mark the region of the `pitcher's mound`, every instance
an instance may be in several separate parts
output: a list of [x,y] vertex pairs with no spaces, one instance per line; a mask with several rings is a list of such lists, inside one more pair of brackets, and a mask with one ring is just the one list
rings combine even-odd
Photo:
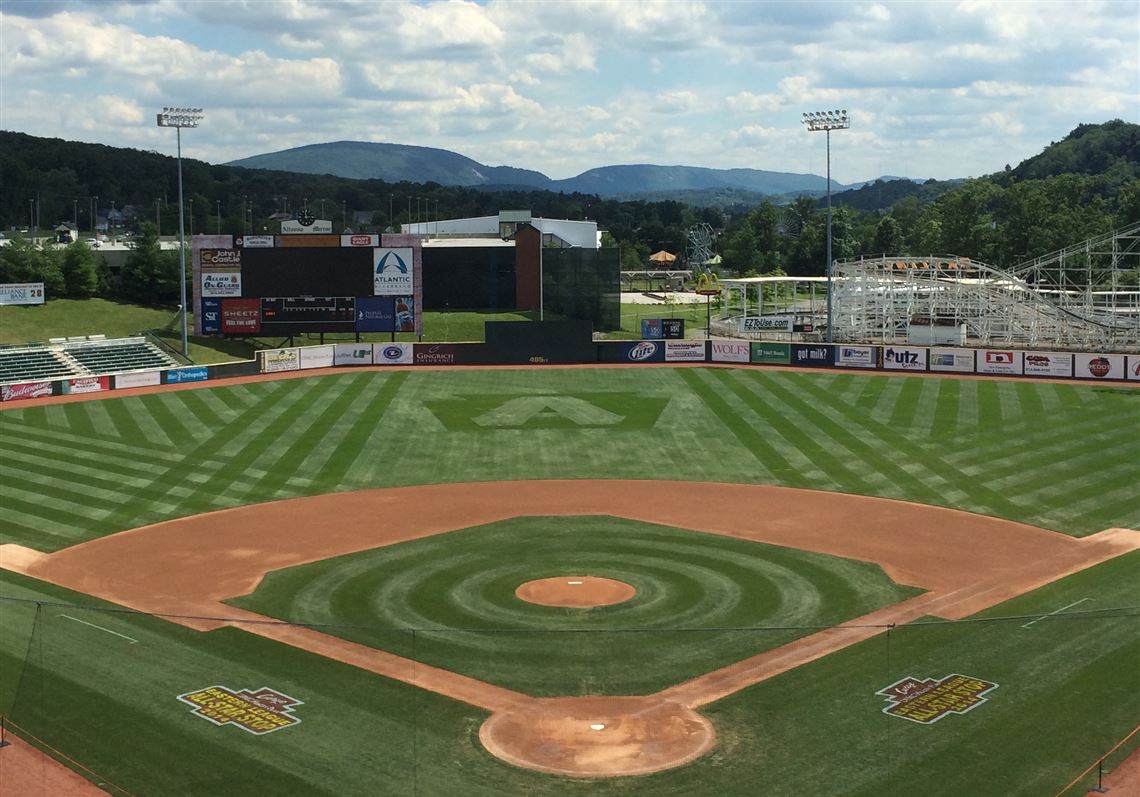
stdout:
[[519,586],[515,591],[516,596],[524,601],[541,605],[574,608],[585,608],[617,604],[630,599],[636,594],[635,588],[628,583],[608,578],[585,576],[561,576],[530,581]]
[[511,710],[494,713],[480,728],[480,740],[489,752],[513,765],[539,771],[575,777],[605,777],[646,774],[677,767],[695,760],[715,745],[715,731],[710,721],[692,709],[656,696],[631,697],[538,698]]

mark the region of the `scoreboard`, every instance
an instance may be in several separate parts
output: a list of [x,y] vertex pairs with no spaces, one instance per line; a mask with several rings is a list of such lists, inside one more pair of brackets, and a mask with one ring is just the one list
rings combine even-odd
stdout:
[[[307,246],[305,240],[290,240],[286,246],[272,236],[250,236],[244,246],[215,249],[195,246],[195,290],[202,333],[232,336],[285,335],[314,332],[340,333],[418,331],[417,315],[422,305],[422,294],[415,268],[419,246],[379,247],[379,236],[346,236],[343,246],[327,245]],[[289,239],[303,239],[300,234]]]

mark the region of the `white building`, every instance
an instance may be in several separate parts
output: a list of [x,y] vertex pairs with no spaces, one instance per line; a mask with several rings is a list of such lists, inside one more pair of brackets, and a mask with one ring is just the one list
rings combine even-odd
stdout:
[[534,218],[529,210],[505,210],[494,216],[439,220],[401,225],[401,232],[424,236],[430,239],[463,238],[493,238],[502,240],[513,237],[520,224],[529,224],[542,232],[544,245],[557,247],[600,248],[600,237],[596,221],[580,221],[557,219]]

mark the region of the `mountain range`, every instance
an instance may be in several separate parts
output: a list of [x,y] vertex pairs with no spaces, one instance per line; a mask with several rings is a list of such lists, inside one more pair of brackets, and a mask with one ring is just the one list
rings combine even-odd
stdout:
[[[826,193],[826,178],[815,175],[747,169],[718,169],[689,166],[666,166],[646,164],[605,166],[592,169],[571,178],[556,180],[536,171],[507,166],[489,166],[449,150],[409,145],[352,141],[341,141],[308,145],[231,161],[228,166],[396,182],[402,181],[494,189],[520,188],[558,192],[591,194],[606,198],[674,198],[692,191],[732,191],[769,196]],[[858,188],[866,183],[846,184],[831,180],[832,192]],[[883,181],[903,178],[883,177]]]

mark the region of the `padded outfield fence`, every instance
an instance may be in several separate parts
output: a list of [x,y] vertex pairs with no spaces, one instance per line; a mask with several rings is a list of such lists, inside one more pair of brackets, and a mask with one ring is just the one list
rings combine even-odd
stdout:
[[[833,626],[798,625],[756,628],[614,628],[602,631],[503,627],[394,629],[368,625],[228,621],[209,633],[186,628],[204,618],[156,617],[119,609],[41,599],[29,581],[24,599],[3,598],[3,730],[43,749],[70,751],[69,764],[113,794],[153,795],[198,793],[389,794],[693,794],[780,794],[1077,795],[1096,784],[1098,751],[1108,752],[1102,771],[1110,772],[1136,748],[1135,738],[1114,748],[1133,729],[1140,690],[1137,668],[1122,666],[1135,652],[1136,608],[1102,608],[996,616],[961,622],[925,620],[906,625],[867,627],[868,640],[696,708],[716,730],[716,746],[685,766],[639,777],[567,778],[513,766],[486,752],[479,731],[492,712],[425,689],[431,668],[447,665],[505,689],[560,696],[652,694],[744,653],[768,651],[795,638],[837,632]],[[400,678],[383,677],[273,640],[297,631],[395,653],[406,665]]]

